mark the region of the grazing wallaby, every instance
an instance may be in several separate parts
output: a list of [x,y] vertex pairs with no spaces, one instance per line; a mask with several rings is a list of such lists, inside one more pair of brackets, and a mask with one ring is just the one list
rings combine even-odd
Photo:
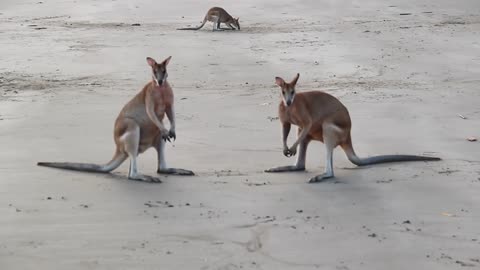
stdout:
[[[237,29],[240,30],[239,18],[233,18],[227,11],[222,8],[218,7],[213,7],[208,10],[201,25],[197,27],[187,28],[179,28],[176,30],[199,30],[204,26],[207,21],[210,21],[214,23],[212,31],[225,30],[233,30]],[[225,24],[230,28],[226,29],[220,27],[221,22]]]
[[[282,100],[279,106],[279,118],[283,126],[283,154],[288,157],[293,156],[297,153],[297,146],[299,146],[299,153],[295,165],[291,166],[285,166],[268,169],[266,172],[305,171],[306,152],[308,145],[313,139],[324,143],[326,147],[326,162],[325,173],[311,178],[309,182],[313,183],[334,177],[333,166],[333,151],[336,146],[340,145],[343,149],[351,162],[358,166],[362,166],[381,163],[404,161],[433,161],[440,160],[440,158],[432,157],[409,155],[384,155],[365,158],[361,158],[356,155],[353,148],[351,137],[351,120],[347,108],[336,98],[322,91],[313,91],[301,93],[295,93],[295,87],[300,74],[298,74],[290,83],[286,83],[281,77],[276,77],[276,84],[281,87],[282,95]],[[298,125],[298,137],[295,143],[289,149],[287,145],[287,139],[291,128],[291,124]]]
[[[172,139],[176,140],[175,126],[174,103],[174,98],[172,89],[167,81],[168,74],[166,69],[171,57],[171,56],[159,64],[153,59],[147,56],[147,63],[151,66],[152,72],[152,81],[146,84],[141,92],[139,93],[123,107],[115,122],[114,129],[114,139],[116,146],[116,151],[111,161],[104,165],[81,163],[57,162],[39,162],[37,165],[72,170],[94,172],[107,173],[119,167],[129,156],[130,160],[130,166],[128,178],[132,180],[138,180],[152,182],[161,182],[159,178],[144,175],[137,173],[137,164],[136,159],[139,153],[142,153],[152,146],[156,148],[158,155],[158,173],[163,174],[194,175],[192,171],[181,169],[167,168],[165,158],[164,150],[166,141]],[[163,124],[165,113],[170,122],[170,130],[167,130]]]

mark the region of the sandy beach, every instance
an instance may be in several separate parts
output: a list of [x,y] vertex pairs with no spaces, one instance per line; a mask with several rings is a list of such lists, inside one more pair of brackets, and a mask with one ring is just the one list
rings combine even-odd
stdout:
[[[0,13],[0,270],[32,269],[219,269],[331,269],[335,270],[480,269],[480,141],[467,141],[468,137],[480,139],[480,3],[476,0],[453,1],[439,0],[300,1],[274,0],[217,1],[129,0],[1,0]],[[191,169],[197,174],[193,177],[161,176],[163,183],[153,184],[127,180],[128,161],[111,174],[84,173],[37,167],[37,161],[65,161],[107,163],[114,153],[113,123],[121,109],[151,78],[145,56],[160,60],[172,55],[168,77],[175,94],[178,139],[166,147],[168,166]],[[277,114],[280,92],[274,81],[275,75],[291,80],[297,72],[301,74],[296,91],[323,90],[335,96],[348,107],[353,122],[352,135],[356,153],[363,157],[381,154],[416,154],[442,157],[440,162],[393,163],[359,168],[349,162],[340,148],[334,155],[335,179],[316,184],[307,184],[309,178],[324,172],[324,145],[316,141],[308,148],[306,173],[264,174],[265,168],[293,164],[295,159],[282,156],[281,129]],[[176,31],[178,27],[197,26],[211,6],[221,6],[240,20],[241,31],[212,32],[212,22],[199,31]],[[156,177],[157,157],[154,148],[139,156],[139,171]],[[297,133],[293,130],[288,143],[292,144]]]

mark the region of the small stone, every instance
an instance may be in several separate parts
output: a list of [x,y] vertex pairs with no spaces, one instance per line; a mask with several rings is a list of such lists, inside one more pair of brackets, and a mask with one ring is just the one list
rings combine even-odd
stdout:
[[473,137],[468,137],[467,140],[471,142],[473,142],[477,141],[477,138]]

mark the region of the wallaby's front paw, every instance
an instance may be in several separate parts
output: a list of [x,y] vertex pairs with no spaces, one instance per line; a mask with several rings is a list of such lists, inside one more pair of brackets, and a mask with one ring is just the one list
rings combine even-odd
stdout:
[[168,137],[173,139],[175,142],[176,138],[176,134],[175,130],[171,129],[168,134]]
[[169,141],[170,143],[170,139],[169,132],[167,129],[163,129],[162,131],[161,129],[161,136],[164,141]]
[[162,135],[162,139],[165,141],[171,142],[170,137],[169,138],[168,134],[164,135]]
[[287,157],[291,157],[296,155],[297,150],[296,147],[292,147],[290,148],[286,148],[283,150],[283,154]]

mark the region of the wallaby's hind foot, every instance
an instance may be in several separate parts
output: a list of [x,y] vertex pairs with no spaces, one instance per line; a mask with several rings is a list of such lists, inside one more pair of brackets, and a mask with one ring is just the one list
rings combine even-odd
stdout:
[[312,177],[309,181],[309,183],[316,183],[323,182],[325,180],[333,178],[335,176],[332,174],[325,173],[323,174]]
[[159,178],[146,175],[138,174],[137,175],[129,176],[128,178],[129,180],[140,181],[152,183],[162,183],[162,182]]
[[305,167],[303,166],[289,165],[291,166],[284,166],[276,167],[265,170],[265,172],[270,173],[288,172],[303,171],[305,171]]
[[191,176],[195,175],[193,171],[177,168],[166,168],[162,169],[158,169],[157,172],[159,174],[180,175],[185,176]]

